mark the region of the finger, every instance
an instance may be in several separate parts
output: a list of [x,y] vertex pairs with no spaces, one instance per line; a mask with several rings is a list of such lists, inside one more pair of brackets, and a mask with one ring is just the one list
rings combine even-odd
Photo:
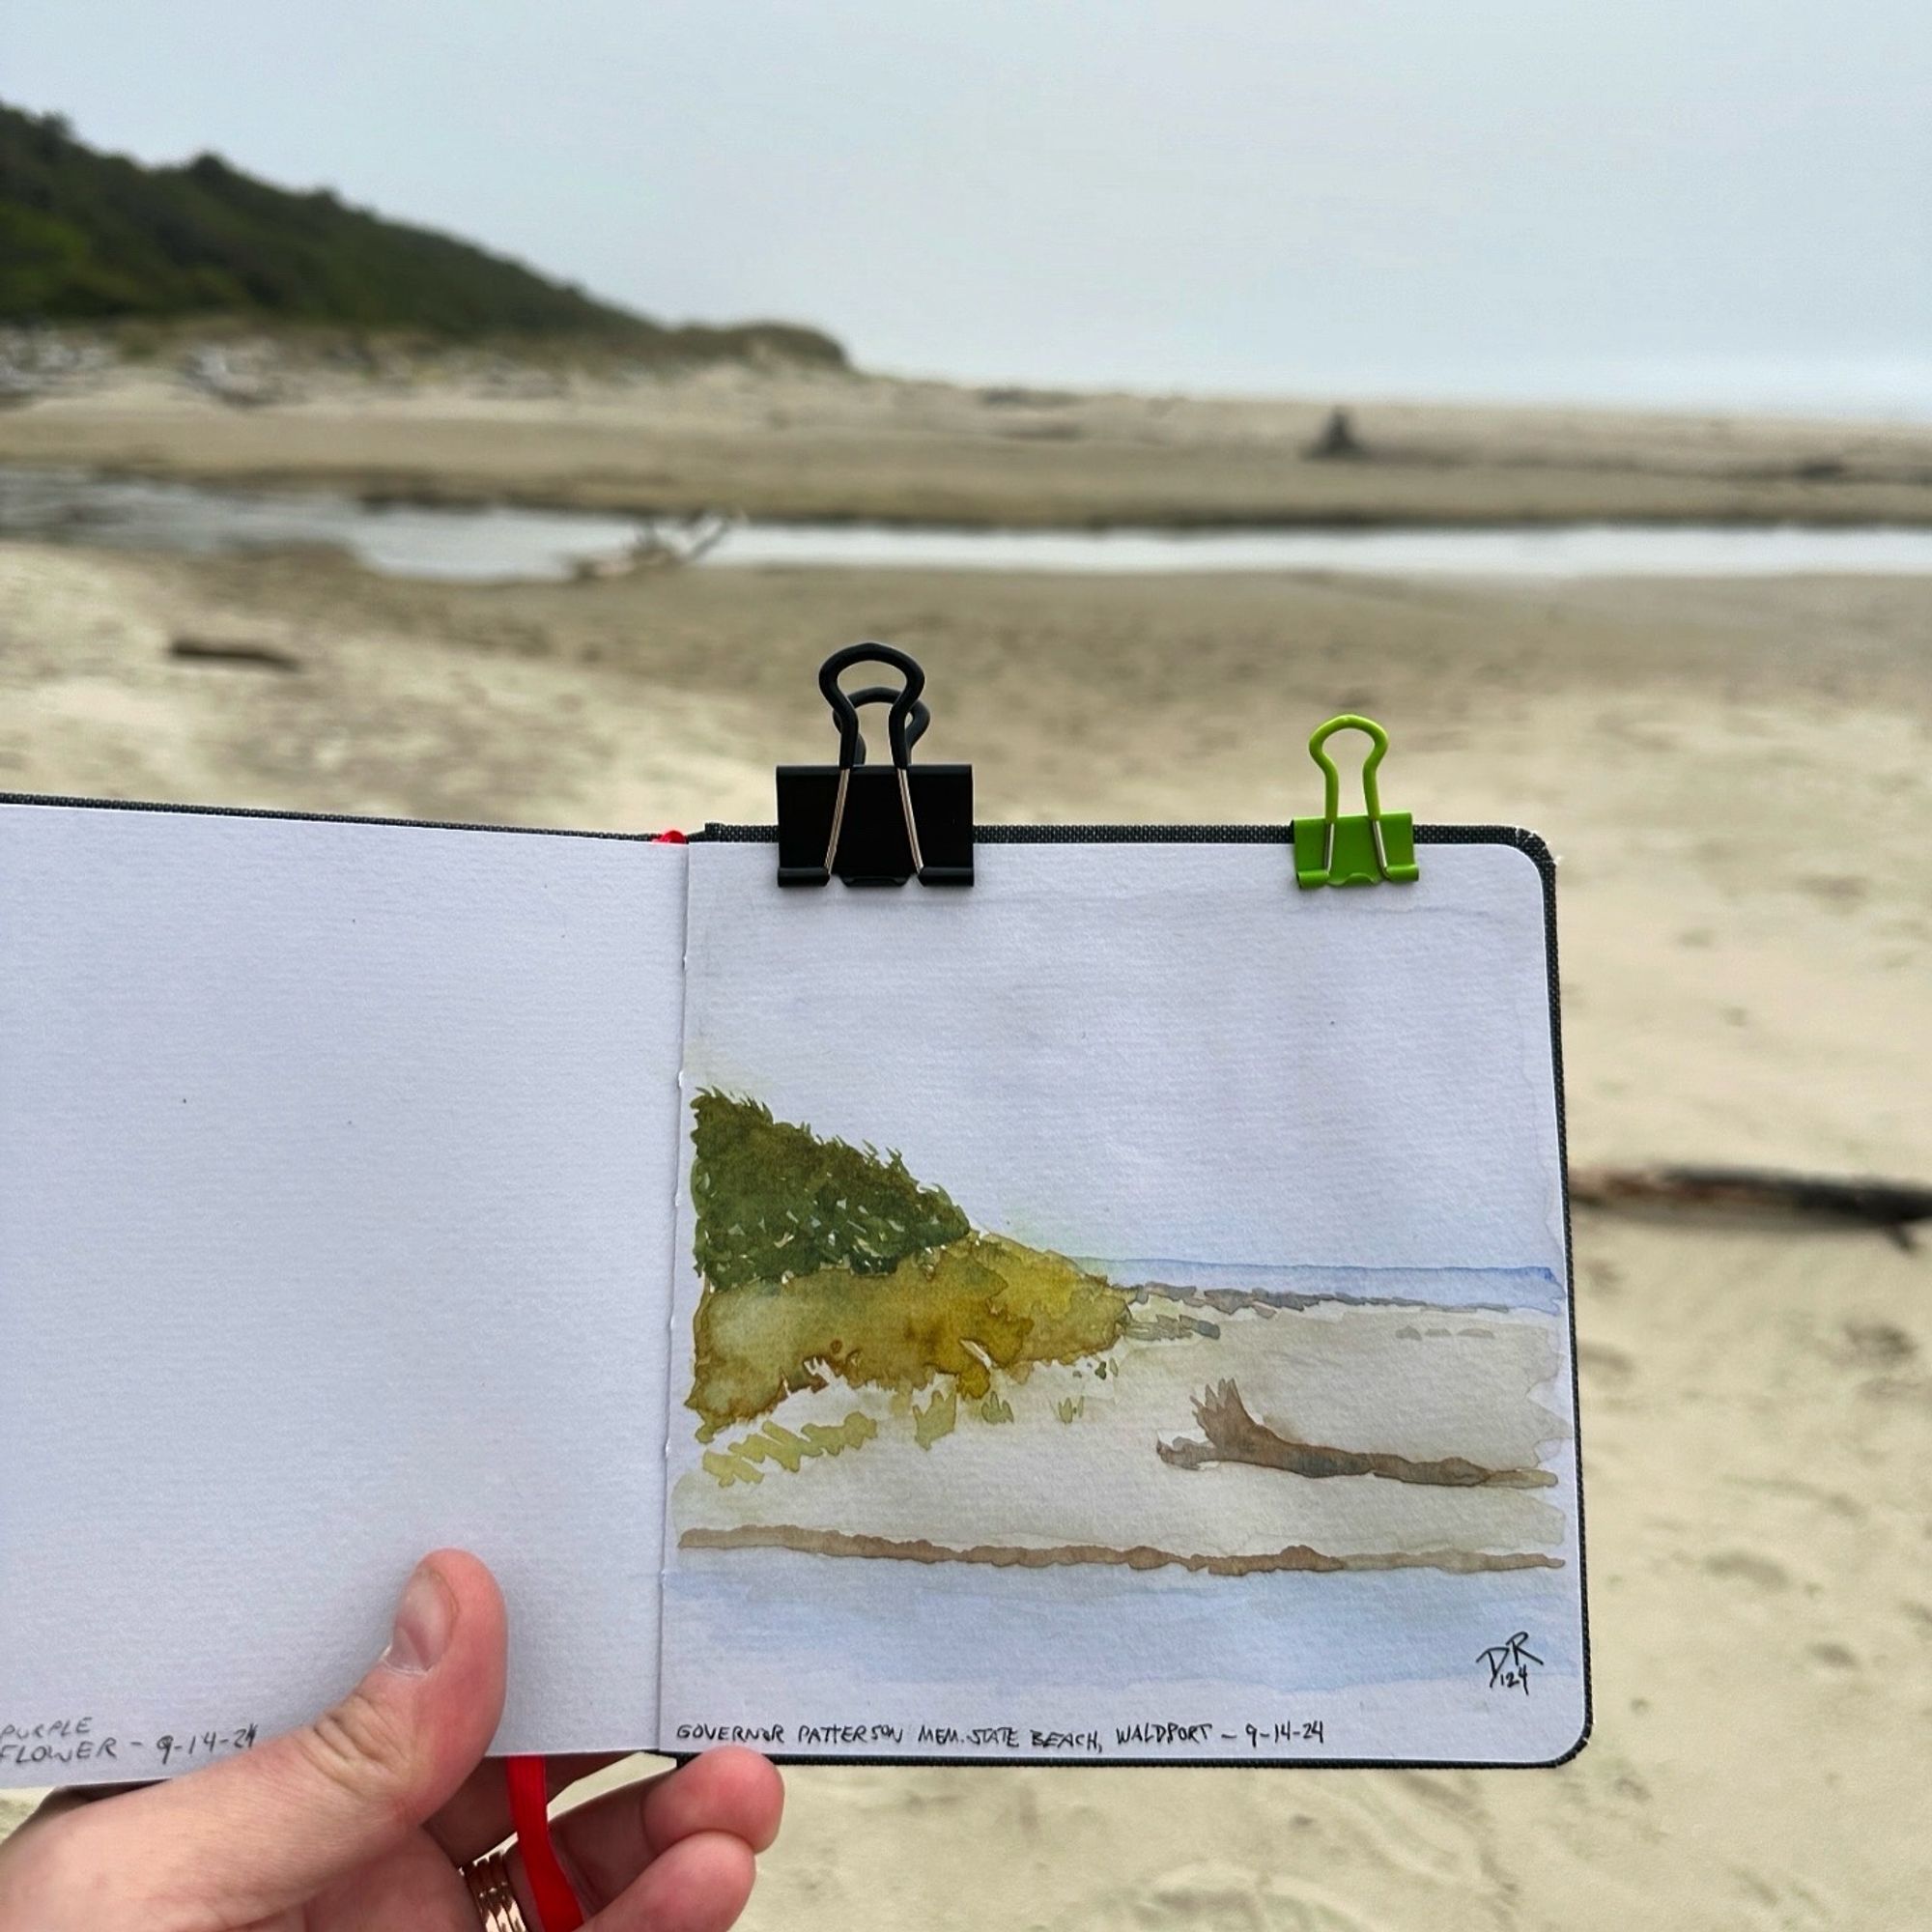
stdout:
[[483,1564],[462,1551],[440,1551],[419,1565],[402,1595],[390,1646],[353,1692],[321,1719],[234,1759],[73,1815],[62,1829],[86,1839],[99,1869],[117,1873],[130,1903],[192,1900],[210,1923],[247,1923],[290,1909],[397,1844],[450,1799],[476,1765],[497,1723],[503,1693],[506,1624],[500,1596]]
[[740,1747],[724,1747],[711,1750],[676,1770],[648,1781],[643,1796],[643,1827],[652,1853],[661,1854],[684,1838],[702,1832],[723,1831],[741,1838],[754,1853],[768,1849],[778,1836],[784,1801],[784,1784],[776,1767],[759,1753]]
[[586,1932],[724,1932],[738,1918],[750,1897],[755,1874],[753,1854],[745,1840],[726,1833],[702,1832],[679,1840],[646,1867],[640,1876],[590,1920]]
[[782,1783],[775,1767],[757,1753],[737,1747],[716,1749],[668,1774],[600,1796],[554,1820],[554,1833],[559,1853],[588,1902],[601,1906],[616,1898],[654,1860],[684,1839],[704,1833],[722,1833],[738,1838],[754,1852],[766,1850],[777,1836],[783,1800]]
[[[503,1843],[513,1833],[504,1765],[500,1759],[486,1759],[428,1823],[428,1831],[446,1855],[456,1863],[466,1863]],[[571,1785],[631,1755],[628,1751],[598,1754],[553,1757],[545,1759],[548,1790],[553,1800]]]

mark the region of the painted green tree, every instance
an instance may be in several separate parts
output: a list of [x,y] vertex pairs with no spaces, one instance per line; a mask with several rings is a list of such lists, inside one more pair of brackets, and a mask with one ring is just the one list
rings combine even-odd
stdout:
[[919,1183],[895,1151],[884,1156],[774,1119],[768,1107],[751,1099],[705,1089],[696,1096],[692,1193],[696,1219],[695,1257],[701,1274],[713,1289],[729,1289],[754,1282],[777,1283],[837,1265],[861,1276],[890,1273],[899,1262],[963,1238],[970,1231],[966,1217],[943,1190]]

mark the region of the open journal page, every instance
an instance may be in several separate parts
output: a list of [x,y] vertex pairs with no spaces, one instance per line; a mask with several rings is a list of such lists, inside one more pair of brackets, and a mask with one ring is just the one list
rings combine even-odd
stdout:
[[635,1744],[654,1733],[669,1223],[674,1187],[684,848],[596,838],[0,804],[0,1784],[138,1780],[185,1770],[317,1713],[352,1685],[384,1645],[394,1598],[417,1557],[436,1546],[468,1546],[494,1566],[511,1609],[509,1701],[497,1747],[556,1750]]
[[1510,843],[1427,845],[1417,885],[1298,893],[1286,846],[1268,843],[981,843],[971,891],[780,891],[771,844],[701,841],[691,847],[681,1216],[677,1242],[661,1741],[679,1751],[739,1736],[784,1754],[900,1757],[1544,1762],[1574,1749],[1587,1724],[1567,1252],[1544,870]]

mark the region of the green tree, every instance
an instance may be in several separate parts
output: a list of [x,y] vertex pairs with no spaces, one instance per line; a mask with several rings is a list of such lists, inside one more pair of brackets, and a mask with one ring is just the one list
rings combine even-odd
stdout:
[[691,1188],[696,1218],[696,1262],[713,1289],[730,1289],[753,1282],[776,1283],[836,1265],[862,1275],[889,1273],[900,1260],[959,1240],[971,1231],[965,1216],[944,1191],[918,1183],[895,1151],[884,1156],[774,1119],[768,1108],[753,1100],[706,1089],[696,1095]]
[[233,316],[267,323],[420,332],[447,339],[500,338],[591,341],[646,360],[687,361],[757,355],[843,367],[843,351],[830,337],[793,325],[750,323],[721,328],[667,327],[449,236],[388,220],[344,203],[327,190],[291,191],[255,179],[210,153],[178,166],[148,167],[88,147],[60,116],[38,117],[0,103],[0,321]]

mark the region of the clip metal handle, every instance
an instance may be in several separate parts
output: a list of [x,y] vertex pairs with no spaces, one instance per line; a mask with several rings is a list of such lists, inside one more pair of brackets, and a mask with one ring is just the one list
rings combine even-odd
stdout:
[[[840,736],[840,765],[862,764],[864,756],[859,725],[859,705],[870,702],[891,701],[892,709],[889,725],[891,754],[895,765],[906,764],[910,751],[909,725],[926,682],[923,668],[908,653],[881,642],[867,641],[845,647],[830,655],[821,665],[818,680],[820,690],[831,709]],[[861,663],[882,664],[900,673],[900,689],[875,685],[857,695],[844,692],[839,681],[846,670]]]
[[[922,699],[912,705],[906,736],[908,753],[915,748],[929,726],[931,711]],[[856,707],[895,701],[899,694],[897,688],[879,685],[849,694],[849,701]],[[855,766],[864,766],[868,753],[863,733],[858,740]]]
[[[911,749],[929,724],[929,710],[920,701],[924,683],[923,668],[908,654],[889,645],[868,640],[833,653],[820,668],[819,686],[833,712],[840,742],[838,778],[823,868],[828,880],[834,871],[845,821],[852,771],[865,763],[866,750],[859,723],[860,705],[890,700],[889,740],[914,874],[923,879],[924,867],[911,793],[909,766]],[[901,688],[875,686],[848,695],[839,682],[844,671],[859,663],[882,663],[901,672]]]

